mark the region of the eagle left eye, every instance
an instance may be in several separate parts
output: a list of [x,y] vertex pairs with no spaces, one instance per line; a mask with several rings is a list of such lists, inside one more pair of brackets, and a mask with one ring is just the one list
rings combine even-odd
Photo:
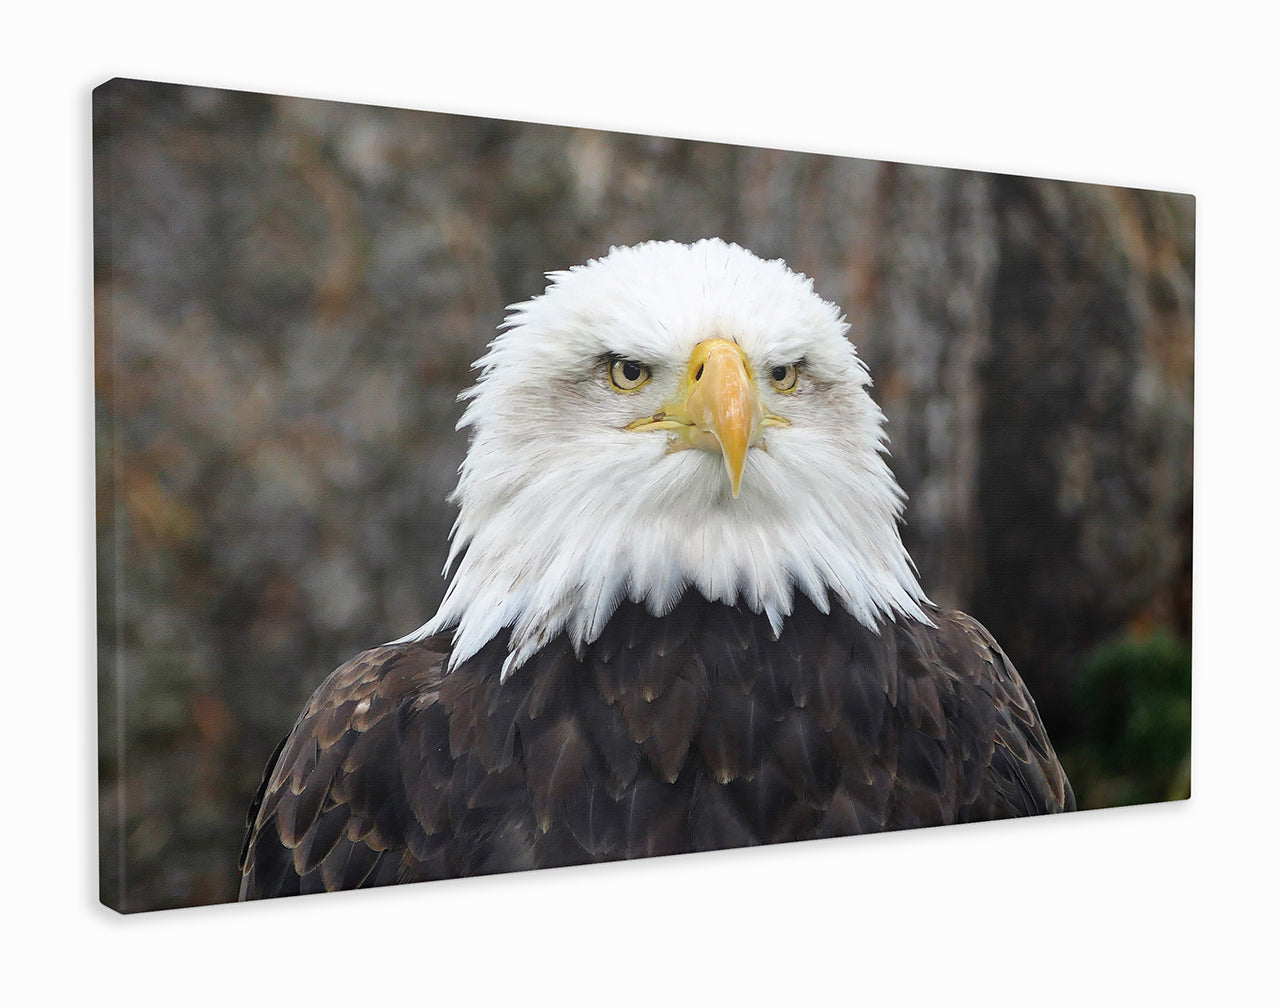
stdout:
[[633,391],[639,388],[649,381],[651,373],[648,367],[633,360],[617,358],[612,360],[609,365],[608,374],[611,385],[618,391]]
[[770,382],[775,389],[781,392],[791,392],[796,388],[798,377],[798,365],[794,364],[774,366],[770,372]]

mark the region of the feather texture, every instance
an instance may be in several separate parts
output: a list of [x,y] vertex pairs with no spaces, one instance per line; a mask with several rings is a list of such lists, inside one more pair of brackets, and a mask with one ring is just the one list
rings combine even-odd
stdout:
[[[872,631],[838,606],[827,614],[801,599],[775,641],[764,618],[690,594],[681,600],[679,630],[634,603],[625,603],[579,659],[567,634],[554,640],[504,684],[496,680],[505,650],[499,640],[446,675],[447,638],[383,647],[360,655],[334,673],[317,692],[273,760],[254,804],[242,862],[243,899],[779,842],[1070,810],[1075,800],[1023,682],[985,631],[965,615],[930,608],[928,622],[900,618]],[[654,700],[643,699],[657,664],[664,687]]]

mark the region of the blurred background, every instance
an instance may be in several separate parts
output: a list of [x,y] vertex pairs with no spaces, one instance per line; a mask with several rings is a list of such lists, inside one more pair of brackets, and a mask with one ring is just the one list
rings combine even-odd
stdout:
[[813,277],[818,293],[843,307],[888,419],[893,468],[909,496],[904,536],[933,600],[969,611],[996,635],[1030,685],[1084,808],[1176,799],[1189,794],[1194,208],[1191,196],[120,80],[94,92],[94,133],[101,861],[103,901],[128,912],[234,900],[245,813],[269,755],[319,681],[355,652],[412,631],[435,612],[453,509],[445,501],[465,449],[455,399],[508,306],[543,290],[544,274],[649,238],[725,237]]

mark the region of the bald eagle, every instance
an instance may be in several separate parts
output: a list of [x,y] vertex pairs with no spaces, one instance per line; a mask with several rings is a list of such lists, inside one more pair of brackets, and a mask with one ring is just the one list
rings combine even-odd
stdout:
[[321,685],[271,759],[252,807],[241,862],[243,900],[1073,810],[1075,799],[1027,688],[1002,650],[978,622],[927,600],[898,532],[904,497],[885,461],[884,421],[838,309],[815,295],[811,280],[716,238],[690,245],[658,241],[624,249],[550,277],[546,293],[514,308],[482,360],[459,426],[470,430],[469,451],[460,469],[446,593],[437,614],[415,633],[352,658]]

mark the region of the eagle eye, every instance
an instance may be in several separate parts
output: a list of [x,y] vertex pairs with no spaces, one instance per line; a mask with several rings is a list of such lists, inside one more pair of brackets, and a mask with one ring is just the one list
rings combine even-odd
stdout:
[[795,390],[798,379],[798,365],[794,364],[774,366],[770,372],[770,382],[777,391],[788,393]]
[[627,392],[636,390],[648,382],[651,377],[650,368],[633,360],[621,358],[615,358],[610,361],[608,368],[609,381],[615,390]]

